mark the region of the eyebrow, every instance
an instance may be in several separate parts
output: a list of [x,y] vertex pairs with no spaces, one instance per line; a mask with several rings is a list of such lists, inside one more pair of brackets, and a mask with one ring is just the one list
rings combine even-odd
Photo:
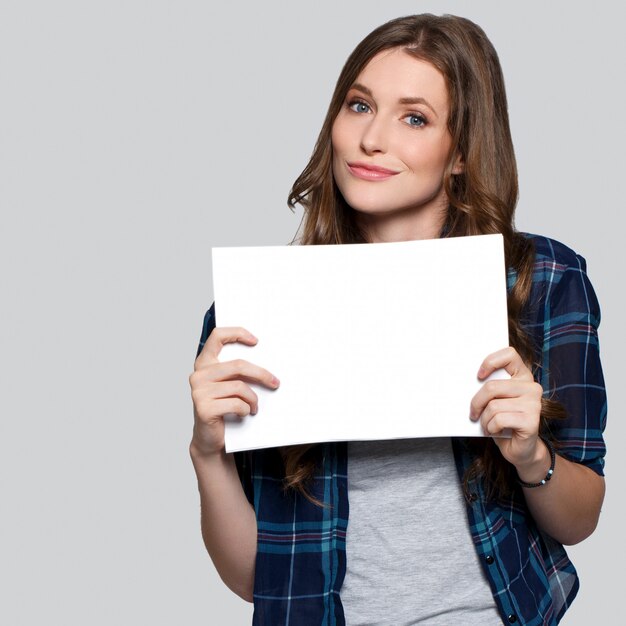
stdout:
[[[437,113],[433,106],[423,97],[404,97],[399,99],[399,104],[423,104],[430,108],[434,114],[438,117]],[[350,88],[360,91],[373,98],[373,94],[371,90],[365,86],[359,83],[354,83]]]

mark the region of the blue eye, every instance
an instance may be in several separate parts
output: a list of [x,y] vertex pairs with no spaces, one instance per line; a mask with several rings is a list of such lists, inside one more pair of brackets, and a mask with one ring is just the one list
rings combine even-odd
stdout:
[[364,102],[360,100],[354,100],[348,103],[348,107],[353,111],[359,113],[365,113],[369,111],[371,107]]
[[404,119],[409,119],[408,125],[418,128],[425,126],[427,123],[427,119],[420,114],[412,114],[414,113],[406,115]]

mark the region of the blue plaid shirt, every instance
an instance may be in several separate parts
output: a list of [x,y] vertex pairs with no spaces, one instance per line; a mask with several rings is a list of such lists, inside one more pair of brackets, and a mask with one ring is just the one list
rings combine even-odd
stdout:
[[[321,443],[314,448],[318,468],[310,492],[329,507],[319,508],[297,493],[283,492],[281,483],[284,473],[282,459],[276,448],[234,453],[243,488],[256,513],[258,534],[255,581],[253,626],[345,626],[340,592],[346,569],[346,532],[348,523],[347,442]],[[597,330],[600,320],[599,304],[587,275],[585,260],[563,244],[544,237],[531,235],[536,249],[531,295],[522,322],[533,339],[541,365],[535,375],[546,393],[564,404],[569,417],[550,426],[559,445],[559,454],[572,461],[581,463],[603,476],[605,445],[603,439],[607,408],[605,388],[600,362]],[[579,584],[577,574],[562,545],[539,530],[529,512],[519,486],[509,500],[487,501],[480,479],[472,482],[467,511],[471,535],[504,622],[533,626],[557,624],[577,594]],[[460,481],[473,459],[467,439],[452,438],[454,453]],[[214,305],[205,315],[198,354],[215,325]],[[515,274],[509,270],[508,288],[515,284]]]

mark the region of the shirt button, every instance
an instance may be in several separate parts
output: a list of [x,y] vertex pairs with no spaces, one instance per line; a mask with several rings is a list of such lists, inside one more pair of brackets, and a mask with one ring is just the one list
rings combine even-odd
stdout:
[[470,494],[469,492],[468,498],[470,502],[474,502],[476,501],[478,497],[476,493],[472,492]]
[[485,558],[487,564],[491,565],[494,561],[494,559],[492,555],[487,555]]
[[513,623],[517,622],[517,616],[514,614],[510,614],[509,616],[508,614],[508,619],[509,623]]

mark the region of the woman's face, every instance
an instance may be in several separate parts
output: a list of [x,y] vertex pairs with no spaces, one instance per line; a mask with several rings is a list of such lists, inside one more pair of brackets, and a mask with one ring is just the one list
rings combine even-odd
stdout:
[[[347,203],[357,212],[374,240],[396,240],[435,237],[441,227],[447,206],[447,199],[443,186],[443,173],[453,141],[447,128],[449,109],[448,95],[444,77],[431,63],[414,58],[400,48],[382,51],[370,60],[350,89],[332,128],[333,174],[338,187]],[[457,174],[462,166],[459,158],[454,170]]]

